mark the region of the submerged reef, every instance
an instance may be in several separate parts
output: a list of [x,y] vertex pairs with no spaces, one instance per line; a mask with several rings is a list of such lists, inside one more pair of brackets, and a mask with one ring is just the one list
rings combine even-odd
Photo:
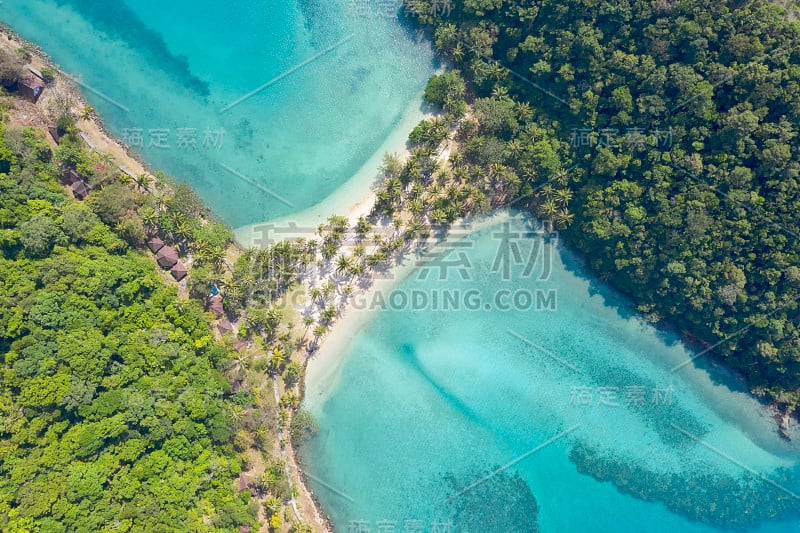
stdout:
[[447,500],[452,510],[453,522],[453,531],[469,533],[483,533],[487,531],[511,531],[519,533],[538,533],[538,505],[535,497],[526,482],[516,472],[496,471],[481,473],[469,476],[456,477],[452,475],[445,476],[446,485],[453,490],[453,495]]
[[645,501],[657,501],[663,503],[669,510],[694,520],[718,527],[740,530],[749,529],[764,521],[777,518],[789,518],[790,514],[800,513],[800,497],[790,487],[797,487],[800,479],[796,470],[779,469],[765,477],[743,470],[741,476],[733,476],[711,470],[705,472],[671,473],[654,472],[631,461],[578,444],[570,452],[570,460],[581,474],[588,475],[601,482],[610,482],[621,492]]

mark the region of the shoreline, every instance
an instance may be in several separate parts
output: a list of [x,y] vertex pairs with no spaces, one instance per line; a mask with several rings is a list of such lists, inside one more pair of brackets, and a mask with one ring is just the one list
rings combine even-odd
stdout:
[[[0,22],[0,35],[5,34],[6,39],[4,43],[9,45],[14,51],[26,46],[31,55],[31,59],[28,64],[40,70],[44,66],[54,71],[54,80],[45,84],[45,89],[36,105],[42,108],[55,96],[61,96],[71,103],[74,111],[86,108],[89,104],[80,88],[73,80],[47,53],[42,47],[26,39],[6,24]],[[152,178],[153,172],[152,167],[143,159],[133,152],[107,129],[102,118],[93,110],[88,118],[80,118],[76,120],[76,125],[84,132],[94,145],[94,150],[110,154],[118,164],[123,171],[128,170],[136,174],[146,174]],[[47,136],[48,143],[55,144],[52,138]]]
[[[234,229],[237,246],[245,248],[252,245],[254,227],[267,224],[295,224],[300,228],[307,227],[313,229],[328,217],[344,210],[352,225],[360,216],[369,214],[375,200],[373,187],[383,153],[396,151],[402,156],[407,153],[404,140],[415,124],[429,115],[413,104],[393,128],[387,138],[361,168],[330,195],[317,204],[295,214]],[[319,348],[308,358],[306,372],[301,382],[304,406],[317,406],[320,398],[334,393],[339,383],[339,375],[346,360],[344,353],[353,340],[373,321],[378,311],[353,308],[351,297],[343,306],[342,312],[329,331],[320,341]],[[149,165],[131,152],[128,148],[107,131],[101,118],[95,112],[90,118],[78,120],[78,124],[96,146],[97,151],[110,153],[116,161],[137,174],[143,173],[153,175]],[[56,70],[56,80],[47,86],[46,93],[55,94],[62,89],[76,100],[77,105],[87,105],[80,89],[41,48],[21,37],[4,24],[0,28],[18,42],[32,46],[32,63],[36,67],[36,60]],[[412,274],[414,265],[413,250],[386,269],[394,275],[392,279],[375,272],[371,274],[372,283],[368,289],[358,293],[357,298],[367,298],[376,292],[384,290],[390,291]],[[328,519],[313,490],[307,485],[304,472],[296,458],[296,450],[292,448],[290,467],[300,480],[298,488],[311,498],[317,517],[328,523],[327,530],[332,530]],[[471,226],[469,221],[457,220],[451,227],[469,227],[471,231],[477,231],[510,215],[504,209],[482,217]],[[306,395],[309,385],[322,390],[313,399]],[[679,337],[691,347],[692,339],[686,332],[680,332]],[[406,133],[401,148],[390,148],[397,146],[401,131]],[[241,238],[249,231],[251,240]],[[357,191],[364,191],[363,195],[353,194]],[[747,393],[752,397],[758,399],[751,391]]]
[[281,239],[308,238],[309,229],[313,234],[319,224],[324,223],[330,216],[341,215],[347,217],[353,223],[361,216],[368,215],[376,199],[374,190],[384,156],[388,153],[393,153],[404,159],[409,155],[408,142],[408,135],[421,120],[435,116],[433,113],[423,110],[424,104],[421,94],[404,111],[385,139],[357,171],[333,192],[315,205],[292,214],[235,228],[233,230],[235,240],[240,246],[247,248],[258,245],[257,228],[261,226],[272,226],[299,229],[294,234],[290,231],[281,232]]
[[[317,349],[308,359],[304,383],[305,393],[303,399],[303,407],[312,411],[320,398],[311,399],[308,395],[308,387],[325,387],[315,392],[317,397],[332,394],[338,384],[338,373],[346,360],[342,355],[354,338],[366,328],[378,314],[379,309],[353,308],[352,299],[357,298],[367,301],[379,291],[392,291],[413,273],[415,266],[413,252],[409,252],[395,261],[387,270],[392,276],[384,276],[377,273],[373,274],[373,282],[367,289],[352,297]],[[449,227],[467,230],[454,238],[447,233],[444,239],[425,249],[425,253],[433,253],[442,246],[442,242],[452,242],[467,238],[474,233],[503,222],[514,216],[510,211],[500,210],[474,218],[459,219]]]
[[[30,53],[31,58],[28,64],[40,70],[44,67],[50,68],[54,74],[54,79],[45,84],[45,88],[37,103],[30,105],[38,111],[33,121],[27,121],[26,126],[43,129],[46,141],[52,148],[58,145],[47,132],[47,127],[55,124],[47,115],[46,106],[54,98],[62,98],[69,103],[69,111],[78,115],[89,105],[80,88],[60,66],[47,53],[42,47],[24,38],[7,25],[0,23],[0,38],[5,37],[3,45],[15,52],[24,46]],[[128,171],[137,175],[144,174],[150,179],[154,179],[152,167],[112,134],[105,126],[101,117],[93,110],[90,115],[76,120],[76,124],[95,147],[87,146],[87,150],[109,154],[122,172]],[[305,502],[296,502],[301,507],[312,510],[313,516],[301,517],[317,531],[332,532],[327,516],[313,493],[306,484],[305,476],[297,461],[293,447],[286,463],[289,471],[295,473],[299,494],[304,494]],[[259,531],[268,531],[269,525],[265,520],[260,526]],[[234,242],[233,247],[244,249],[239,243]]]

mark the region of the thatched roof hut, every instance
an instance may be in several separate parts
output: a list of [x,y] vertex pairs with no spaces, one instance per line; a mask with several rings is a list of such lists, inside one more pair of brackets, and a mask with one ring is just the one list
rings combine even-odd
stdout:
[[150,250],[154,253],[156,253],[164,247],[164,243],[161,239],[157,237],[153,237],[147,241],[147,245]]
[[209,296],[206,301],[206,310],[211,312],[216,318],[220,318],[224,315],[223,300],[221,295],[217,294],[218,295]]
[[242,472],[238,479],[238,489],[240,493],[246,490],[254,493],[250,487],[250,480],[248,475]]
[[85,181],[85,178],[81,175],[74,169],[70,168],[63,168],[59,175],[59,178],[62,183],[66,185],[72,185],[81,181]]
[[176,281],[180,281],[185,278],[188,274],[188,270],[186,266],[185,266],[179,261],[172,267],[171,272],[173,277]]
[[21,96],[28,99],[34,103],[36,103],[43,92],[44,86],[44,81],[31,73],[23,73],[18,80],[18,90]]
[[226,334],[233,333],[235,329],[231,322],[226,319],[224,319],[219,322],[217,327],[220,333],[224,335]]
[[71,188],[75,198],[81,200],[87,197],[90,191],[90,187],[85,181],[79,181],[72,184]]
[[164,246],[157,252],[156,257],[157,261],[160,266],[165,269],[170,269],[177,263],[179,259],[177,251],[173,248],[168,246]]

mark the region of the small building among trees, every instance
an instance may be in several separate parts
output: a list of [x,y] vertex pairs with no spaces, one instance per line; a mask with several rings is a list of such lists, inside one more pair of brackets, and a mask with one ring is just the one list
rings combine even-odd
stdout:
[[177,251],[173,248],[169,246],[163,246],[156,255],[157,263],[164,269],[170,269],[177,263],[179,259]]
[[78,173],[75,169],[69,168],[64,168],[59,176],[62,183],[66,185],[73,185],[77,183],[86,181],[84,177]]
[[206,310],[212,313],[215,317],[219,319],[224,315],[223,300],[221,295],[217,294],[208,297],[206,301]]
[[91,188],[87,183],[81,180],[73,183],[71,187],[73,194],[74,198],[81,200],[85,199],[88,195]]
[[171,272],[172,276],[176,281],[180,281],[184,279],[188,274],[188,269],[179,261],[172,267]]
[[218,330],[222,335],[231,334],[235,331],[235,329],[231,322],[226,319],[224,319],[219,322],[218,326]]
[[147,245],[151,252],[155,254],[159,252],[165,245],[163,241],[158,237],[153,237],[147,241]]
[[58,143],[59,145],[61,136],[56,126],[48,126],[48,131],[51,136],[57,145]]

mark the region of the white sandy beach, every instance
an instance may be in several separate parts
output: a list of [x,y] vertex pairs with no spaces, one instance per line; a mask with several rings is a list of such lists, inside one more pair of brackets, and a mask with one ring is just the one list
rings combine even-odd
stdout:
[[[315,412],[320,402],[324,402],[336,389],[338,385],[340,372],[346,360],[344,356],[350,344],[364,328],[368,327],[380,309],[370,309],[366,306],[352,307],[353,299],[364,302],[372,301],[375,294],[381,292],[388,294],[414,272],[416,265],[414,254],[409,252],[399,264],[390,269],[392,275],[374,278],[373,284],[365,291],[360,291],[349,300],[341,315],[321,342],[319,349],[310,358],[306,371],[304,404],[306,409]],[[468,237],[470,233],[501,223],[512,216],[508,211],[501,211],[478,219],[466,221],[462,220],[455,222],[452,227],[467,231],[458,232],[457,237],[448,237],[447,242],[451,243],[455,240]],[[434,254],[438,249],[435,244],[427,251]]]
[[[407,136],[420,121],[432,115],[423,111],[423,101],[421,96],[410,104],[391,133],[355,174],[332,194],[317,204],[300,212],[275,219],[236,228],[233,232],[238,243],[245,248],[259,244],[261,237],[261,231],[253,229],[260,226],[271,225],[282,230],[281,237],[289,239],[299,237],[310,238],[309,230],[313,233],[314,229],[333,215],[346,216],[353,224],[360,216],[369,214],[375,200],[374,187],[385,153],[407,154]],[[296,226],[297,232],[283,231]]]

